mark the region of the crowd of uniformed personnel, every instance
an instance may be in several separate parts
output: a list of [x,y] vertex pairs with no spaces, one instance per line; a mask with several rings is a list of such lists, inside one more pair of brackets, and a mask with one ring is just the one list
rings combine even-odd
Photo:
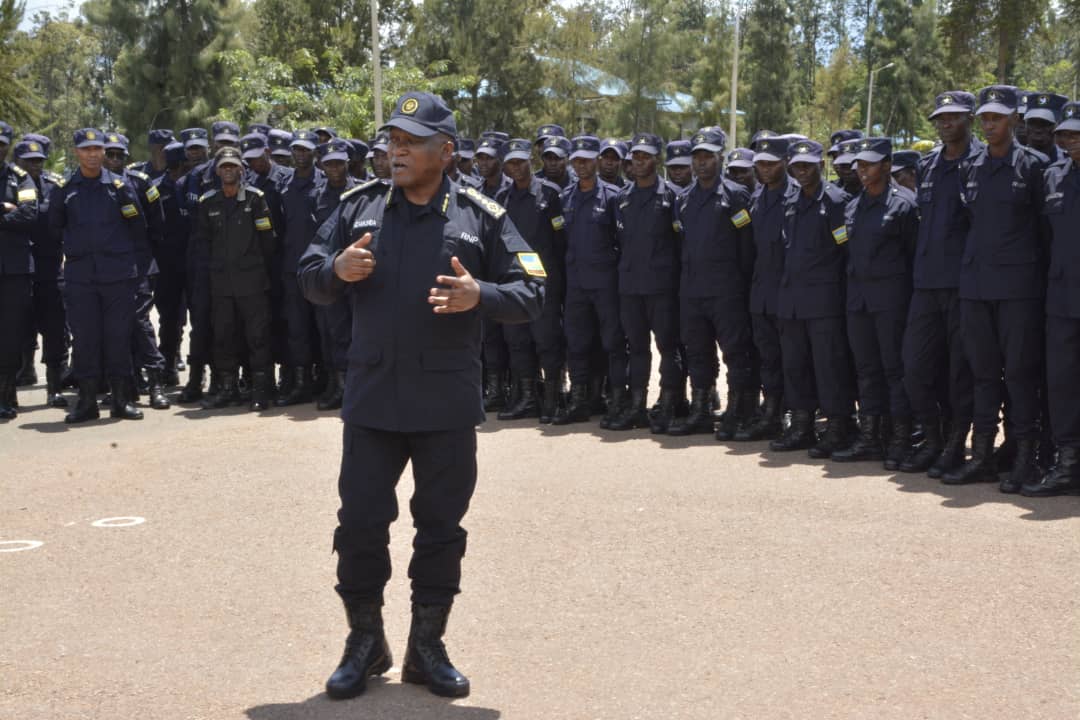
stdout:
[[[483,346],[483,406],[501,419],[535,418],[559,426],[601,417],[601,428],[678,435],[708,433],[725,442],[769,440],[769,452],[806,451],[815,459],[882,462],[887,470],[927,474],[949,484],[998,481],[1001,491],[1035,496],[1080,494],[1080,409],[1071,384],[1080,369],[1080,104],[1058,95],[995,85],[978,92],[948,91],[936,96],[930,116],[941,141],[928,153],[894,149],[892,140],[839,129],[824,145],[802,135],[759,130],[745,148],[729,148],[722,129],[705,126],[686,140],[665,141],[649,132],[623,139],[567,135],[559,125],[543,125],[532,139],[490,130],[476,140],[457,138],[447,177],[499,204],[540,259],[546,297],[540,318],[523,325],[485,324]],[[211,410],[247,402],[253,410],[315,402],[321,411],[342,407],[346,373],[365,371],[350,358],[349,304],[313,305],[296,280],[305,251],[336,218],[340,202],[360,189],[391,185],[392,155],[384,133],[367,142],[340,138],[328,127],[289,132],[254,123],[244,135],[234,122],[216,122],[211,129],[150,130],[148,161],[130,164],[126,136],[90,128],[74,133],[76,168],[65,178],[43,170],[51,140],[0,124],[4,208],[0,229],[0,418],[16,417],[16,386],[35,384],[34,357],[40,335],[49,406],[69,407],[66,423],[99,418],[99,394],[115,418],[139,419],[141,395],[153,409],[169,408],[168,388],[180,385],[179,401]],[[659,360],[659,394],[648,403],[654,342]],[[726,403],[717,388],[721,359],[726,373]],[[179,348],[189,326],[186,369]],[[447,224],[462,244],[477,241]],[[1004,440],[994,447],[1001,418]],[[78,388],[73,405],[63,392]]]

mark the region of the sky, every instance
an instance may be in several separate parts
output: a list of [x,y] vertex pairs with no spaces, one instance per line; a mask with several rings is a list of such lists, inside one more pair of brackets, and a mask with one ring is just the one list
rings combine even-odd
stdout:
[[64,9],[69,9],[69,16],[75,17],[78,13],[78,8],[81,7],[82,0],[26,0],[25,14],[20,29],[29,30],[32,26],[31,20],[37,12],[45,10],[55,13]]

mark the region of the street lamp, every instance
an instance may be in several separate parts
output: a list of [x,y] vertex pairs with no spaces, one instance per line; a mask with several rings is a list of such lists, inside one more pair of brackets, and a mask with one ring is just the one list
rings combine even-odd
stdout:
[[871,116],[874,80],[875,76],[877,73],[895,66],[894,61],[887,64],[871,71],[870,75],[869,84],[867,110],[866,137],[871,137]]

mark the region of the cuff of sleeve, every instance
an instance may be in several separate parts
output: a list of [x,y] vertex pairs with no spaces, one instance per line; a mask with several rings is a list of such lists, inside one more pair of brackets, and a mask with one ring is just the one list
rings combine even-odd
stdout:
[[322,270],[324,274],[325,282],[327,287],[334,291],[343,290],[348,284],[338,276],[334,269],[335,262],[341,251],[338,251],[327,257]]
[[490,316],[496,311],[500,299],[500,295],[496,284],[485,281],[477,281],[480,287],[480,298],[478,306],[480,312]]

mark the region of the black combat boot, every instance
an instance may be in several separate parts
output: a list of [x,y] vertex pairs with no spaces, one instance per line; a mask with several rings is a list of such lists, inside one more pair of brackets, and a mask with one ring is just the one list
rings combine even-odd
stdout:
[[763,404],[757,416],[753,421],[746,424],[737,431],[734,438],[735,441],[755,441],[775,438],[782,431],[782,393],[765,393]]
[[203,399],[203,385],[205,369],[205,365],[198,363],[192,363],[190,366],[188,380],[181,392],[179,397],[180,403],[191,403]]
[[886,448],[883,466],[885,470],[894,472],[899,470],[905,458],[910,454],[912,446],[912,423],[910,417],[903,418],[893,418],[891,437]]
[[345,389],[346,375],[346,371],[334,371],[328,382],[327,391],[319,401],[316,408],[324,411],[341,409],[343,402]]
[[715,439],[724,442],[733,441],[739,430],[749,425],[757,414],[760,393],[757,388],[729,391],[729,405],[722,416],[715,433]]
[[941,453],[931,466],[927,472],[928,476],[935,479],[940,479],[947,473],[957,469],[964,464],[966,451],[965,445],[970,427],[970,423],[964,423],[952,422]]
[[15,378],[15,387],[23,387],[36,385],[38,381],[38,377],[34,361],[35,357],[35,350],[32,344],[30,347],[23,350],[20,370]]
[[769,446],[770,450],[777,452],[787,452],[812,448],[817,441],[814,429],[814,415],[812,411],[806,410],[792,410],[791,420],[788,428],[780,437],[771,441]]
[[518,386],[517,398],[513,405],[496,414],[499,420],[516,420],[524,418],[535,418],[539,416],[540,410],[536,392],[537,380],[531,375],[527,377],[518,378],[517,386]]
[[149,386],[148,396],[151,408],[159,410],[170,408],[170,402],[165,394],[164,388],[163,371],[154,369],[147,370]]
[[1017,448],[1017,440],[1012,431],[1011,424],[1007,420],[1004,424],[1004,438],[1002,443],[993,453],[993,460],[996,472],[1001,473],[1008,472],[1012,470]]
[[1062,495],[1080,495],[1080,449],[1074,446],[1064,446],[1058,449],[1056,456],[1056,461],[1048,473],[1043,476],[1039,482],[1024,484],[1020,490],[1023,495],[1029,497],[1048,497]]
[[1037,462],[1037,451],[1039,439],[1035,436],[1017,438],[1015,453],[1012,470],[999,484],[999,489],[1001,493],[1014,494],[1019,493],[1024,485],[1035,485],[1040,482],[1041,472]]
[[827,418],[825,431],[814,446],[808,449],[808,456],[815,459],[828,459],[836,452],[845,448],[851,443],[852,421],[849,414]]
[[706,434],[714,432],[715,419],[713,413],[714,406],[711,401],[713,392],[711,388],[692,388],[689,413],[685,418],[677,419],[669,426],[668,434],[674,436],[685,436],[695,434]]
[[626,408],[629,398],[628,391],[623,387],[613,387],[610,388],[610,393],[606,405],[607,409],[599,424],[602,429],[610,429],[610,425],[615,422]]
[[967,462],[943,475],[942,480],[943,484],[955,485],[985,482],[998,482],[998,477],[993,455],[994,439],[997,432],[985,433],[976,433],[972,437],[972,456]]
[[588,384],[588,395],[590,410],[590,414],[609,415],[608,401],[605,397],[606,378],[603,374],[599,376],[590,376]]
[[241,402],[237,381],[236,373],[218,373],[217,392],[208,395],[201,403],[201,407],[206,410],[227,408],[231,405]]
[[506,392],[504,380],[504,374],[501,370],[495,369],[486,369],[484,373],[483,400],[483,406],[485,411],[495,411],[503,409],[506,404]]
[[284,397],[290,394],[294,388],[295,376],[295,368],[290,365],[281,365],[279,376],[279,381],[276,388],[276,398]]
[[392,656],[385,635],[380,604],[366,603],[346,606],[346,613],[350,629],[341,661],[326,683],[326,694],[333,699],[348,699],[362,694],[366,689],[368,677],[381,675],[391,668]]
[[882,417],[877,415],[859,414],[858,419],[859,431],[854,443],[850,446],[833,452],[831,456],[832,461],[840,462],[877,461],[882,460],[885,456],[882,446],[881,433]]
[[470,687],[469,681],[452,665],[442,639],[445,633],[450,607],[414,604],[407,648],[401,676],[403,682],[426,685],[431,692],[439,696],[461,698],[469,695]]
[[542,400],[540,404],[539,417],[540,424],[551,424],[559,413],[561,398],[561,375],[553,373],[549,376],[546,376],[543,385]]
[[654,411],[650,414],[649,425],[651,434],[665,434],[673,424],[680,394],[684,394],[685,391],[662,387]]
[[629,401],[618,415],[608,423],[607,429],[617,431],[623,431],[651,426],[647,406],[647,391],[643,388],[631,389]]
[[276,401],[276,406],[289,406],[311,402],[311,366],[300,366],[293,369],[293,381],[291,389],[287,394],[278,397]]
[[736,431],[738,422],[736,417],[740,400],[740,391],[728,385],[727,400],[723,410],[716,424],[715,436],[717,440],[725,441],[733,438]]
[[115,419],[136,420],[143,420],[143,413],[137,409],[132,401],[133,394],[131,388],[134,379],[121,377],[111,377],[109,381],[112,398],[110,413],[110,417]]
[[272,381],[269,373],[265,372],[254,372],[252,375],[252,393],[249,408],[251,411],[258,412],[265,411],[273,406],[272,397]]
[[8,399],[10,395],[10,389],[15,387],[15,377],[8,375],[0,376],[0,419],[7,420],[15,419],[17,416],[17,410],[16,406],[11,405]]
[[180,384],[179,375],[176,365],[176,357],[171,358],[166,358],[165,365],[162,375],[162,385],[167,388],[170,387],[175,387]]
[[68,402],[62,393],[62,387],[63,369],[62,365],[50,365],[46,369],[47,405],[50,407],[59,408],[68,407]]
[[84,379],[79,381],[79,393],[76,405],[65,417],[65,423],[74,424],[100,418],[100,411],[97,403],[98,385],[97,379]]
[[899,470],[905,473],[926,473],[941,454],[944,446],[944,441],[940,421],[937,416],[928,416],[923,418],[921,422],[923,438],[921,444],[916,448],[900,463]]
[[565,407],[560,408],[552,420],[552,425],[563,425],[581,422],[586,422],[591,418],[587,386],[578,384],[571,386],[569,399]]

